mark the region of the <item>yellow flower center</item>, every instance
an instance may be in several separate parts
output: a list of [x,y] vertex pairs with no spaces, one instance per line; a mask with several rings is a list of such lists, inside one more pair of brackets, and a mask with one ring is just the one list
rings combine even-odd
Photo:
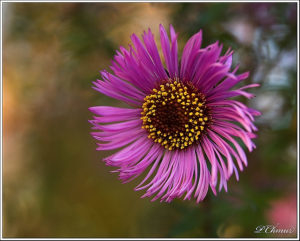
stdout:
[[197,142],[211,121],[210,109],[205,105],[206,101],[205,96],[196,89],[190,82],[184,83],[177,79],[173,80],[169,79],[161,84],[158,88],[152,90],[151,94],[150,94],[144,98],[143,109],[141,113],[141,118],[143,121],[143,128],[147,130],[149,134],[148,137],[159,143],[167,149],[169,150],[178,149],[183,149]]

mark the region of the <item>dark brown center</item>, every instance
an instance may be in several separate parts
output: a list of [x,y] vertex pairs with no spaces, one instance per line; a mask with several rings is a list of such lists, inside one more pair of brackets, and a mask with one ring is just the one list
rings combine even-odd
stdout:
[[190,82],[184,83],[177,79],[173,80],[170,79],[163,82],[159,87],[152,90],[151,94],[145,97],[143,105],[142,117],[143,123],[143,128],[147,130],[149,134],[148,137],[159,143],[167,149],[169,150],[178,149],[183,149],[198,141],[201,135],[205,131],[211,120],[210,109],[205,105],[206,101],[205,96],[196,89]]

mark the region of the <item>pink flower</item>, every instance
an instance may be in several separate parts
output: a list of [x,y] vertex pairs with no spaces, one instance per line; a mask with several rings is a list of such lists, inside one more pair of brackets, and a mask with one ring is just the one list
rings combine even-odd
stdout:
[[290,195],[288,196],[283,198],[275,201],[271,203],[271,208],[267,213],[267,217],[270,222],[275,225],[278,225],[280,229],[281,228],[289,229],[293,227],[296,232],[297,216],[297,199],[295,195]]
[[103,106],[96,106],[88,109],[96,115],[91,122],[95,131],[91,135],[99,141],[97,150],[109,150],[123,148],[118,152],[104,159],[107,165],[118,167],[119,177],[124,183],[128,182],[146,172],[146,176],[134,190],[146,189],[146,193],[141,197],[148,197],[154,195],[153,201],[159,198],[163,201],[169,202],[184,195],[184,199],[190,199],[193,194],[198,203],[204,199],[210,186],[216,196],[217,184],[219,192],[223,187],[227,192],[227,181],[234,172],[238,181],[238,170],[242,171],[247,164],[247,159],[244,151],[236,139],[240,139],[251,152],[255,146],[251,139],[257,136],[252,132],[258,130],[253,123],[254,117],[261,113],[231,98],[240,95],[250,99],[254,96],[244,90],[259,85],[251,84],[235,90],[231,90],[235,85],[248,77],[249,73],[236,74],[238,67],[231,71],[233,51],[229,50],[221,57],[222,45],[217,42],[201,49],[202,37],[201,30],[190,38],[183,50],[181,61],[178,60],[177,34],[172,26],[170,26],[170,40],[164,27],[160,24],[160,37],[165,66],[161,59],[152,33],[150,29],[142,35],[143,42],[134,33],[131,37],[133,44],[128,50],[122,47],[116,53],[110,67],[114,74],[101,70],[102,79],[94,82],[94,89],[108,96],[128,104],[131,108],[122,108]]

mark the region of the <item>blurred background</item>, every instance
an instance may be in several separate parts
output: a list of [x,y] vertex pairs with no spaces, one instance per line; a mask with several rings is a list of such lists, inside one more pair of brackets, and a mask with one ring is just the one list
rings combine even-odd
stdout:
[[[255,234],[255,228],[260,225],[276,225],[280,228],[296,227],[297,157],[296,137],[297,125],[297,48],[297,3],[3,3],[3,215],[3,237],[10,237],[155,237],[191,238],[212,237],[275,237],[275,234]],[[134,192],[133,189],[140,179],[123,185],[118,181],[116,173],[110,173],[113,168],[105,166],[101,159],[113,152],[97,152],[95,142],[89,134],[91,127],[87,120],[93,118],[87,107],[99,105],[126,106],[91,89],[91,82],[100,77],[98,71],[108,67],[116,49],[121,45],[128,46],[132,32],[139,35],[150,26],[158,40],[158,27],[161,22],[166,28],[171,22],[179,34],[180,51],[189,37],[201,28],[204,34],[204,46],[218,40],[224,44],[224,51],[229,47],[235,49],[234,64],[240,63],[239,73],[250,70],[252,76],[244,83],[261,83],[261,88],[252,89],[258,97],[245,103],[261,111],[263,115],[255,121],[259,128],[258,137],[255,141],[257,148],[253,153],[247,153],[249,165],[241,175],[239,183],[232,177],[229,182],[229,193],[222,192],[216,197],[209,191],[207,198],[202,202],[176,200],[169,204],[140,199],[142,192]],[[282,237],[296,237],[296,232]]]

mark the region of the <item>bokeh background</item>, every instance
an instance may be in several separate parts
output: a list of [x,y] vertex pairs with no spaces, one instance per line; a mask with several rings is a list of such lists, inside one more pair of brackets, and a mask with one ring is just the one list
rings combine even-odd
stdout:
[[[297,3],[3,3],[3,197],[3,237],[195,237],[273,237],[277,235],[253,233],[257,226],[269,224],[284,228],[296,227],[297,157],[296,137],[297,125],[297,38]],[[140,199],[142,192],[133,192],[138,180],[124,185],[119,182],[116,173],[110,173],[113,168],[105,166],[101,159],[112,152],[95,152],[96,144],[89,134],[91,126],[88,121],[92,116],[87,107],[98,105],[126,106],[124,104],[100,94],[91,88],[92,81],[99,77],[98,71],[108,67],[115,51],[120,45],[127,46],[130,42],[130,35],[134,32],[140,36],[143,30],[151,27],[158,40],[158,27],[160,23],[167,27],[171,22],[179,34],[179,50],[183,49],[184,44],[190,36],[201,28],[204,33],[204,46],[220,39],[226,49],[231,46],[235,51],[234,64],[240,63],[240,72],[251,70],[251,76],[246,82],[260,83],[261,87],[253,90],[257,97],[251,101],[241,100],[264,113],[256,122],[259,129],[259,137],[255,141],[258,149],[248,154],[249,166],[241,175],[239,183],[231,177],[228,194],[223,191],[216,197],[209,191],[207,198],[202,202],[176,200],[169,204]],[[293,233],[283,237],[296,237]]]

